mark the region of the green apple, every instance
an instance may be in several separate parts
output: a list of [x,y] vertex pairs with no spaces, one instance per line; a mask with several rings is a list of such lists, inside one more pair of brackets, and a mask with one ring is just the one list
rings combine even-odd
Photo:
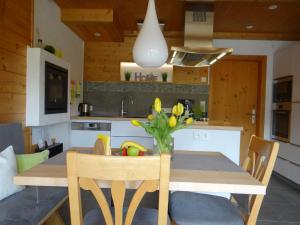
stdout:
[[128,148],[127,151],[127,155],[130,156],[138,156],[139,154],[139,149],[133,146],[132,146]]

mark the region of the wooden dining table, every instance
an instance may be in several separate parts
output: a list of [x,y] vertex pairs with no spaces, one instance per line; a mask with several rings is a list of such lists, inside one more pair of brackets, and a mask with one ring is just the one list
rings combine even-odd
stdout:
[[[265,195],[266,191],[266,187],[221,153],[217,152],[187,151],[174,151],[173,157],[171,161],[171,167],[169,189],[173,191],[210,192],[211,193],[231,193],[250,194]],[[68,185],[67,179],[66,158],[66,151],[24,172],[19,174],[14,177],[14,183],[18,185],[41,186],[48,186],[67,187]],[[85,148],[74,148],[70,150],[80,151],[85,153],[90,154],[93,150]],[[100,188],[110,187],[110,181],[98,181]],[[128,188],[137,188],[140,183],[131,181],[127,185]]]

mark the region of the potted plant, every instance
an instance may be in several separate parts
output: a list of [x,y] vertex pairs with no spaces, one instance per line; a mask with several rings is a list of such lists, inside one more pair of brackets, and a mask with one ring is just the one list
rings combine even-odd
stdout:
[[125,74],[125,79],[126,81],[130,81],[131,73],[132,72],[126,71]]
[[156,115],[149,114],[147,122],[141,122],[137,120],[132,120],[131,123],[135,126],[140,126],[144,128],[146,132],[154,138],[156,142],[156,148],[160,153],[165,152],[172,153],[173,149],[173,139],[171,134],[177,130],[185,128],[193,123],[193,118],[189,117],[189,115],[183,115],[184,107],[181,103],[174,105],[172,109],[172,115],[168,116],[162,109],[161,104],[161,100],[158,98],[156,98],[153,107],[156,113]]
[[192,108],[194,115],[194,119],[198,121],[200,121],[203,115],[202,116],[203,110],[203,109],[201,105],[202,104],[197,103],[195,104],[194,104]]
[[167,82],[168,73],[166,72],[164,72],[160,75],[162,75],[162,80],[163,82]]

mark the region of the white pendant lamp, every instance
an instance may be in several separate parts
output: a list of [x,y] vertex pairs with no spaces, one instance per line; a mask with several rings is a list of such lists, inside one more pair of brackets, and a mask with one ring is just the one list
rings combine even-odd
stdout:
[[146,14],[143,26],[135,42],[133,49],[133,58],[135,63],[142,67],[159,67],[163,65],[166,61],[168,57],[168,47],[161,30],[157,17],[154,0],[149,0]]

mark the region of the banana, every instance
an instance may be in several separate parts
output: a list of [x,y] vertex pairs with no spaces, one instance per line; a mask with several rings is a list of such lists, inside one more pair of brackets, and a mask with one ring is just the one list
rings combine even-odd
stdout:
[[130,147],[128,146],[133,146],[139,149],[140,151],[145,152],[148,150],[143,146],[133,141],[126,141],[122,143],[121,148],[121,149],[126,148]]

